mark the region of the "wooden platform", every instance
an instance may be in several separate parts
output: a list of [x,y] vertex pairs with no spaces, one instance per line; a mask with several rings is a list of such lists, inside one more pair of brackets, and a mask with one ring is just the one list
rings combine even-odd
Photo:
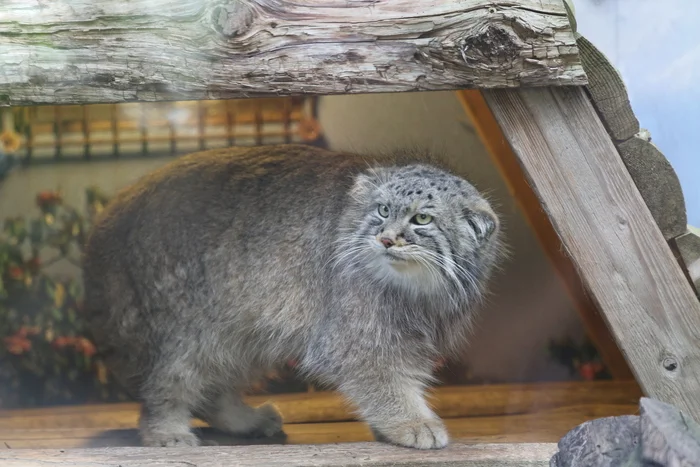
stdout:
[[[555,443],[573,427],[590,419],[636,413],[641,392],[635,382],[593,382],[589,383],[555,383],[524,385],[499,385],[440,388],[434,391],[433,403],[436,410],[445,420],[453,441],[467,443]],[[138,446],[138,404],[117,404],[6,411],[0,413],[0,449],[57,449]],[[355,421],[341,399],[333,393],[318,392],[265,397],[257,396],[249,399],[252,404],[257,405],[269,400],[276,404],[285,419],[286,438],[266,440],[267,444],[322,444],[373,441],[366,424]],[[207,444],[232,445],[261,443],[257,441],[231,438],[208,428],[196,420],[195,424]]]

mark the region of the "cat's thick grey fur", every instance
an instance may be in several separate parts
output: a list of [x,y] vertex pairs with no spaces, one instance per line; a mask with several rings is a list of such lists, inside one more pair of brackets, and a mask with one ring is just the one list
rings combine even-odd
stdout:
[[[87,243],[84,261],[87,317],[93,334],[113,373],[142,403],[141,426],[142,443],[151,446],[197,445],[199,439],[189,430],[192,415],[230,433],[272,435],[281,430],[281,418],[271,405],[251,409],[239,396],[262,372],[294,357],[308,377],[337,388],[350,401],[380,440],[416,448],[441,448],[449,439],[444,425],[423,398],[436,359],[460,349],[492,268],[500,256],[499,223],[488,202],[466,181],[432,165],[425,165],[422,154],[373,164],[362,157],[297,145],[283,145],[259,148],[213,150],[181,157],[119,193],[96,223]],[[416,224],[415,214],[430,214],[434,220],[426,225]]]

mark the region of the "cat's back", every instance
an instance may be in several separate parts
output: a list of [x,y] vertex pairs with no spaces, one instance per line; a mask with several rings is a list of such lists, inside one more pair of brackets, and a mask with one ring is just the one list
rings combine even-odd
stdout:
[[173,243],[181,246],[186,240],[183,235],[191,237],[195,226],[199,244],[213,241],[225,230],[244,220],[248,229],[275,221],[311,220],[311,216],[332,208],[333,202],[342,203],[342,198],[352,184],[352,175],[367,165],[357,156],[329,151],[309,146],[290,144],[249,148],[230,148],[204,151],[181,157],[152,172],[118,193],[96,222],[87,248],[104,239],[113,245],[115,241],[132,239],[128,247],[135,247],[149,240],[158,241],[161,245]]

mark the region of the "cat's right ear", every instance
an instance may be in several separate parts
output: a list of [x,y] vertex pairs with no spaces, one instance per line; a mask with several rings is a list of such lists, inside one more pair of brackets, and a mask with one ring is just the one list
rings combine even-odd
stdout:
[[378,188],[378,182],[376,174],[371,174],[361,173],[355,176],[353,184],[349,194],[355,199],[359,201],[366,199],[372,192]]

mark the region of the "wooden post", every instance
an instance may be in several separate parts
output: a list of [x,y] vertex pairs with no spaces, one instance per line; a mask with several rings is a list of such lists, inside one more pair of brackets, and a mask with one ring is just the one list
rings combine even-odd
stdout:
[[562,242],[574,262],[645,393],[649,396],[674,405],[697,419],[700,413],[700,305],[623,163],[583,88],[560,88],[484,91],[485,98],[520,162]]
[[0,42],[0,105],[60,104],[237,98],[305,94],[336,94],[575,84],[587,82],[562,0],[512,0],[504,3],[490,0],[435,0],[418,5],[415,0],[351,1],[205,0],[149,0],[76,2],[71,0],[3,0],[0,18],[0,37],[11,38]]
[[482,95],[478,90],[464,90],[457,93],[481,139],[509,189],[511,196],[515,199],[536,236],[540,244],[569,295],[586,329],[587,334],[600,354],[604,364],[614,379],[633,381],[634,377],[598,310],[585,289],[571,259],[565,252],[560,239],[551,224],[536,195],[528,183],[517,158],[508,144],[500,128]]

